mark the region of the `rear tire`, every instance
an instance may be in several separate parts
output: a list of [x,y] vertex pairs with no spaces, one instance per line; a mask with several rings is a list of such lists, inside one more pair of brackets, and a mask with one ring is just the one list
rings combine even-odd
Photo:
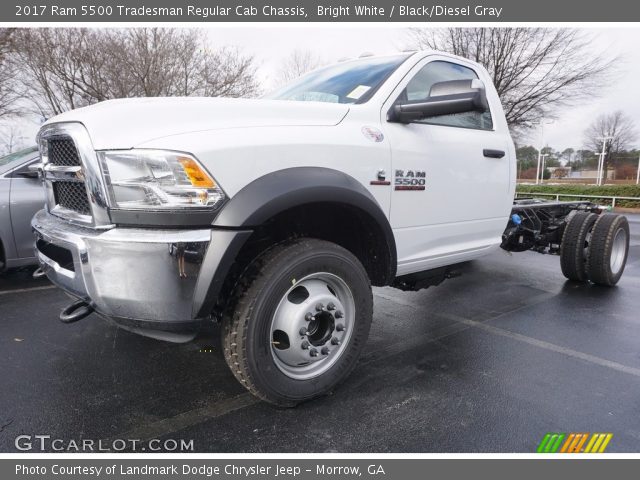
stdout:
[[566,226],[562,238],[560,252],[560,262],[563,275],[570,280],[583,282],[588,280],[587,267],[587,253],[589,249],[590,239],[592,229],[598,218],[597,214],[585,212],[577,212],[570,220]]
[[628,256],[630,233],[627,218],[621,215],[601,214],[597,220],[593,228],[587,262],[587,270],[590,281],[596,284],[606,286],[613,286],[618,282],[624,270]]
[[303,238],[273,247],[261,255],[245,270],[237,284],[224,317],[222,341],[225,358],[234,375],[250,392],[265,401],[280,406],[291,406],[329,392],[349,375],[355,366],[368,336],[372,318],[373,304],[370,280],[360,261],[351,253],[338,245],[322,240]]

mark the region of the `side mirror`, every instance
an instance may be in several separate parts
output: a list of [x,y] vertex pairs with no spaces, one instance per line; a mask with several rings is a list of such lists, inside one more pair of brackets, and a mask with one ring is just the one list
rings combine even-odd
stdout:
[[24,168],[23,168],[17,172],[17,175],[28,178],[39,178],[41,175],[42,167],[42,163],[33,163]]
[[387,120],[391,122],[408,123],[425,118],[473,111],[484,112],[488,110],[488,102],[484,85],[479,79],[455,80],[436,83],[431,86],[429,96],[425,101],[415,102],[408,102],[394,105],[388,113]]

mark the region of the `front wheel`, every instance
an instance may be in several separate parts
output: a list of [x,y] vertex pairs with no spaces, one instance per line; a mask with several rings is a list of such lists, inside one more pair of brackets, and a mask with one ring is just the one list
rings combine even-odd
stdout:
[[226,361],[237,379],[250,391],[263,400],[282,406],[292,406],[298,403],[329,392],[351,373],[367,340],[372,318],[372,295],[369,277],[359,260],[351,253],[338,245],[321,240],[304,238],[279,245],[269,250],[252,262],[239,281],[223,322],[223,347]]

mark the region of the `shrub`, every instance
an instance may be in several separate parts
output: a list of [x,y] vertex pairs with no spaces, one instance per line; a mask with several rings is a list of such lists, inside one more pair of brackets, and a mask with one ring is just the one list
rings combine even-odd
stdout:
[[589,185],[521,185],[517,185],[517,192],[521,194],[530,193],[541,193],[560,194],[560,200],[590,200],[597,204],[611,205],[611,199],[598,199],[567,197],[562,197],[562,194],[597,196],[612,196],[637,197],[639,200],[617,200],[615,205],[619,207],[636,208],[640,208],[640,185],[605,185],[601,186]]

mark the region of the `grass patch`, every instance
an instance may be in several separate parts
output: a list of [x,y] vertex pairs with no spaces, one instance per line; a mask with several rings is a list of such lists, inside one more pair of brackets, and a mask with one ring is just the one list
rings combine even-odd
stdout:
[[593,196],[612,196],[637,197],[639,200],[616,200],[616,207],[636,208],[640,208],[640,185],[605,185],[601,186],[589,185],[519,185],[517,187],[517,192],[521,194],[532,193],[539,193],[560,194],[560,200],[591,200],[598,204],[611,205],[611,199],[598,199],[567,197],[563,197],[561,194]]

